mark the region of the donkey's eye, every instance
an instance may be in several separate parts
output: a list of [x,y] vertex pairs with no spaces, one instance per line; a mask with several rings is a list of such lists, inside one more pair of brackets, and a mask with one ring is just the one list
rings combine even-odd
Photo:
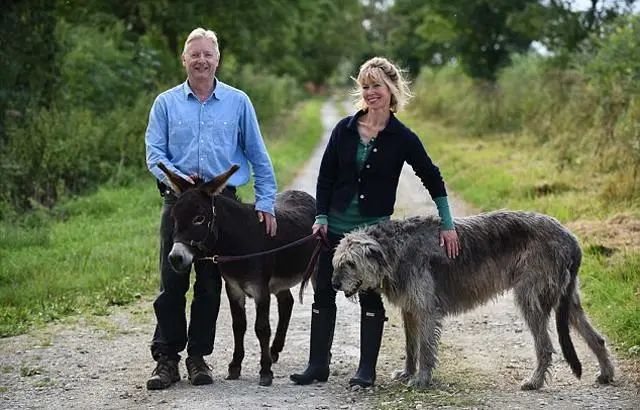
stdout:
[[194,217],[192,222],[194,226],[195,225],[200,225],[204,223],[205,219],[206,218],[202,215],[197,215],[199,216]]

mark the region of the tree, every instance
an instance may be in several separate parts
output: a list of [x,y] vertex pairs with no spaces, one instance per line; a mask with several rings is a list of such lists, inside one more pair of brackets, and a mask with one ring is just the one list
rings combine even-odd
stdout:
[[390,41],[391,49],[396,50],[397,58],[408,63],[412,69],[417,70],[420,65],[427,64],[435,65],[447,63],[453,60],[457,61],[471,77],[494,80],[497,70],[509,63],[509,54],[527,50],[534,38],[529,34],[514,29],[510,23],[510,17],[526,9],[528,4],[536,3],[536,0],[483,0],[470,2],[465,0],[432,0],[428,1],[406,0],[398,0],[390,10],[396,17],[396,28],[391,32]]

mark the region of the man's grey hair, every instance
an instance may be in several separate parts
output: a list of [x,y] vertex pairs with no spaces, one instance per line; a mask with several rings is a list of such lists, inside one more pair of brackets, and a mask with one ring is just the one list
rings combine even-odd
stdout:
[[187,38],[185,42],[182,54],[185,54],[188,44],[195,39],[203,38],[207,38],[212,40],[217,58],[221,57],[219,49],[217,36],[214,31],[205,29],[200,27],[198,27],[191,32]]

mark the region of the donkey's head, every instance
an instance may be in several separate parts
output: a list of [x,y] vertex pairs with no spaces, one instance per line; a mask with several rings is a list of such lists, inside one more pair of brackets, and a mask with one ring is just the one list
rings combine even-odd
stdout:
[[172,214],[174,222],[174,243],[169,255],[169,260],[174,269],[178,271],[188,270],[196,257],[204,256],[207,251],[212,248],[217,239],[217,233],[215,215],[214,198],[223,190],[231,176],[239,169],[239,165],[234,165],[224,173],[207,182],[197,181],[193,184],[174,173],[163,164],[159,162],[158,167],[166,174],[177,196],[177,200],[172,210]]

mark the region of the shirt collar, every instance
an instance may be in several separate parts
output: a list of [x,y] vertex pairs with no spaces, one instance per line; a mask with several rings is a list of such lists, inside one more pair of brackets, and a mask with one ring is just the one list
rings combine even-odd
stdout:
[[[220,81],[214,76],[214,89],[212,94],[209,98],[213,97],[218,100],[222,100],[227,94],[228,90],[228,86]],[[196,95],[188,84],[188,79],[183,84],[183,92],[185,99],[188,99],[189,95],[191,95],[197,99]]]
[[[391,111],[389,120],[385,128],[380,133],[397,132],[400,130],[401,124],[399,120],[395,116]],[[366,111],[360,110],[354,114],[352,118],[348,121],[347,127],[357,132],[358,131],[357,124],[358,118],[365,114]]]

